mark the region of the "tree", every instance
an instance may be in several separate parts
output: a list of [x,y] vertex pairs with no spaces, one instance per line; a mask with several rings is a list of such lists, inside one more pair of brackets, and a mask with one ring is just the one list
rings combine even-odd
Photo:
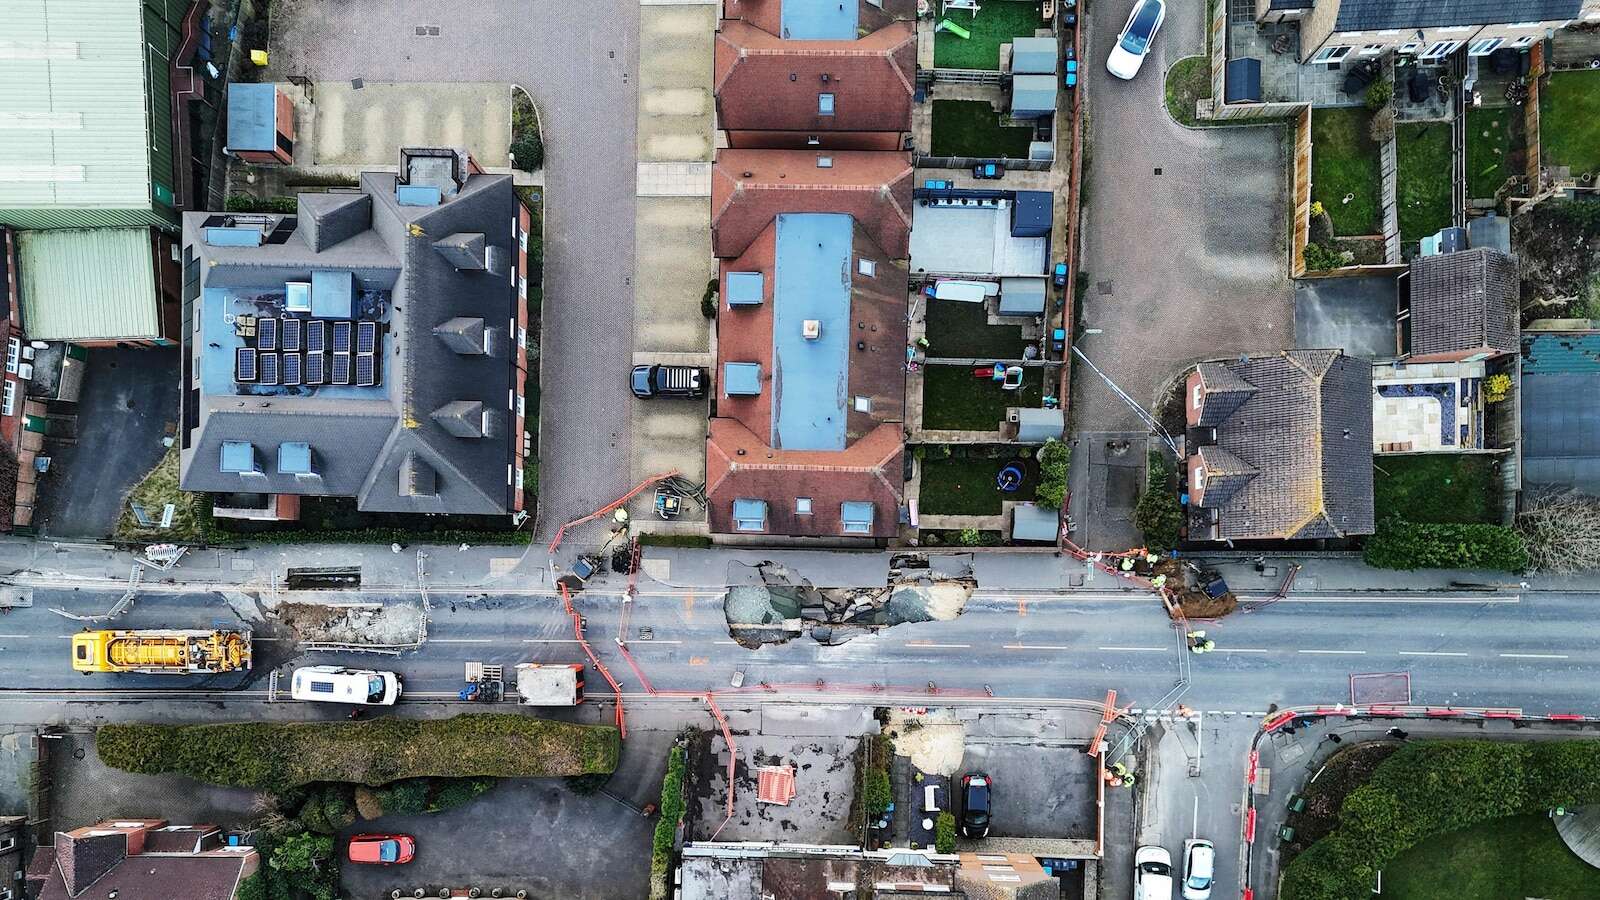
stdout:
[[1146,546],[1151,549],[1166,550],[1174,546],[1178,540],[1183,521],[1183,511],[1169,484],[1170,471],[1164,456],[1158,451],[1151,451],[1148,458],[1147,485],[1135,508],[1135,524],[1143,532]]
[[950,853],[954,851],[956,839],[956,825],[954,815],[948,811],[941,811],[937,818],[935,826],[935,851],[941,853]]
[[1366,105],[1369,110],[1376,111],[1389,107],[1394,94],[1394,82],[1387,78],[1381,78],[1371,84],[1365,98]]
[[301,832],[288,837],[275,848],[269,861],[271,868],[287,875],[311,873],[317,871],[320,863],[331,856],[333,845],[332,836]]
[[1523,510],[1516,518],[1516,528],[1526,547],[1529,571],[1540,571],[1564,574],[1600,567],[1600,499],[1569,490],[1552,490],[1538,493],[1525,502]]
[[1070,462],[1070,448],[1063,442],[1053,439],[1047,441],[1040,450],[1038,456],[1040,471],[1040,480],[1035,491],[1035,500],[1041,506],[1052,509],[1059,509],[1064,501],[1068,485]]
[[863,801],[868,817],[875,819],[883,815],[892,800],[892,792],[887,772],[878,768],[873,768],[866,771],[863,792]]

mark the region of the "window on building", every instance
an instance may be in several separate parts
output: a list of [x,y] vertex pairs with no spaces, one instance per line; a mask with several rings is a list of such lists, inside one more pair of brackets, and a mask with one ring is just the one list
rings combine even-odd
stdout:
[[841,511],[841,516],[843,531],[848,534],[870,534],[875,516],[875,507],[871,502],[861,501],[847,501],[842,504]]
[[1379,54],[1385,49],[1386,44],[1366,44],[1359,50],[1360,55],[1370,56]]
[[744,532],[760,532],[766,530],[766,501],[758,499],[736,499],[733,504],[733,517],[735,529]]
[[1532,45],[1536,38],[1531,35],[1527,35],[1518,38],[1512,45],[1515,48],[1521,49],[1526,48]]
[[872,401],[869,396],[857,395],[853,397],[853,407],[856,412],[863,413],[870,413],[872,410]]
[[3,395],[3,404],[0,404],[0,414],[6,416],[10,416],[15,412],[17,388],[17,381],[7,379],[4,384]]
[[813,509],[812,498],[808,497],[798,497],[795,502],[795,511],[797,515],[812,515]]
[[1409,55],[1417,53],[1422,48],[1422,43],[1415,41],[1410,41],[1403,44],[1399,49],[1399,53]]
[[1202,406],[1203,396],[1203,387],[1197,384],[1193,389],[1191,406],[1197,409]]
[[867,277],[875,277],[876,265],[875,261],[867,259],[860,259],[858,262],[858,273]]
[[1313,57],[1312,63],[1320,63],[1337,64],[1352,51],[1352,47],[1345,45],[1325,47]]
[[1201,466],[1196,468],[1194,478],[1194,487],[1198,490],[1204,490],[1206,482],[1206,472],[1205,467]]
[[11,337],[8,343],[8,347],[6,363],[6,372],[9,374],[17,374],[21,353],[21,343],[19,338],[15,337]]
[[832,156],[817,156],[816,161],[817,167],[822,168],[832,168],[834,164],[834,160]]
[[1466,33],[1474,31],[1479,26],[1469,26],[1455,26],[1443,27],[1438,29],[1438,33]]
[[1523,30],[1530,29],[1536,29],[1541,27],[1544,23],[1537,21],[1525,22],[1513,23],[1506,26],[1506,28]]
[[819,93],[818,108],[820,116],[830,116],[834,115],[835,109],[835,95],[832,93]]
[[1387,29],[1385,30],[1380,30],[1376,33],[1381,36],[1395,36],[1401,33],[1399,29]]
[[222,441],[220,449],[220,470],[227,473],[254,474],[259,471],[257,464],[253,445],[249,442],[231,441]]
[[1490,54],[1503,43],[1503,39],[1498,37],[1481,39],[1473,42],[1469,48],[1469,55],[1474,56],[1485,56]]
[[1448,55],[1458,48],[1461,43],[1458,41],[1439,41],[1430,46],[1426,52],[1420,57],[1424,60],[1429,60],[1440,59]]

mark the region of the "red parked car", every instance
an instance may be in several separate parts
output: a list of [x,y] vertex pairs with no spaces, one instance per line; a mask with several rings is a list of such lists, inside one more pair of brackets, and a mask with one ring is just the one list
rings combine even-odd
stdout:
[[415,853],[415,841],[410,835],[361,834],[352,836],[349,842],[347,854],[349,861],[353,863],[386,865],[410,863]]

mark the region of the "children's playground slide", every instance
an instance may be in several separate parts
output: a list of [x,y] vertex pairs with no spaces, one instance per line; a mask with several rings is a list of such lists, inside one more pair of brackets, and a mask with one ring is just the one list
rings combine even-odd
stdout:
[[947,31],[962,39],[970,39],[970,31],[947,18],[940,20],[936,27],[936,31]]

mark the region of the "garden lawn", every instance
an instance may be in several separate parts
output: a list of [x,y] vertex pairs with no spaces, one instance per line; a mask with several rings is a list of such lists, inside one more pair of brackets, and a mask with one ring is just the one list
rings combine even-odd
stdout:
[[1543,166],[1565,165],[1570,167],[1574,176],[1584,172],[1600,173],[1600,70],[1556,71],[1541,91],[1540,134]]
[[[1340,108],[1314,109],[1312,115],[1312,199],[1322,203],[1332,220],[1335,233],[1341,235],[1377,234],[1381,230],[1380,211],[1381,183],[1378,146],[1372,142],[1369,132],[1370,113],[1363,108]],[[1342,202],[1345,195],[1354,195],[1348,203]]]
[[1030,127],[1000,126],[999,116],[987,101],[935,100],[932,109],[932,155],[937,156],[1026,158],[1034,130]]
[[958,301],[930,299],[925,319],[928,344],[927,355],[931,357],[978,358],[998,360],[1021,359],[1026,342],[1022,339],[1020,326],[988,325],[985,304]]
[[1054,377],[1054,372],[1047,368],[1029,367],[1025,374],[1023,387],[1009,392],[987,378],[979,378],[972,375],[974,366],[926,366],[924,370],[922,427],[927,430],[959,430],[994,431],[999,429],[1008,407],[1040,407],[1043,377]]
[[1397,179],[1397,206],[1400,234],[1402,242],[1416,242],[1450,225],[1453,220],[1451,205],[1451,143],[1448,123],[1414,123],[1399,125],[1396,130],[1398,164]]
[[[940,31],[935,34],[934,65],[940,68],[999,70],[999,45],[1010,42],[1015,37],[1032,37],[1035,30],[1049,24],[1042,19],[1039,0],[985,0],[975,18],[970,11],[952,10],[944,17],[971,33],[970,39],[963,39],[948,31]],[[935,27],[936,22],[919,27]]]
[[1506,179],[1519,173],[1512,170],[1509,158],[1511,151],[1511,120],[1513,115],[1521,115],[1521,109],[1510,107],[1481,107],[1468,110],[1466,123],[1467,141],[1466,169],[1469,199],[1492,198]]
[[1448,883],[1451,900],[1495,900],[1529,897],[1575,900],[1600,897],[1600,871],[1584,863],[1563,844],[1551,820],[1542,814],[1490,820],[1464,830],[1439,835],[1409,850],[1383,871],[1383,897],[1398,900],[1434,900],[1441,896],[1441,885]]
[[1210,96],[1210,62],[1205,56],[1191,56],[1179,60],[1168,71],[1165,84],[1165,98],[1169,114],[1182,125],[1193,126],[1197,124],[1196,105],[1199,100]]
[[1375,459],[1374,485],[1376,520],[1393,516],[1420,523],[1499,523],[1500,492],[1499,479],[1486,456],[1465,454],[1428,454],[1412,456],[1382,456]]
[[1002,514],[1002,501],[1006,499],[1032,499],[1037,479],[1032,465],[1025,466],[1024,482],[1014,494],[1004,494],[996,488],[996,475],[1014,457],[992,458],[931,458],[938,448],[931,446],[926,448],[930,455],[921,461],[921,482],[919,512],[924,515],[994,516]]

